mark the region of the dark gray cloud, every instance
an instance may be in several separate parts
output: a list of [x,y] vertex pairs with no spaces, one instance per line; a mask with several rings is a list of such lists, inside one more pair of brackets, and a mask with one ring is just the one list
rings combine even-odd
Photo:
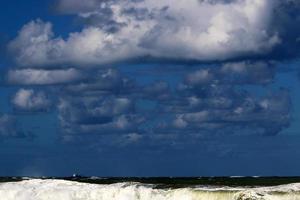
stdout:
[[282,91],[275,92],[261,99],[257,99],[249,94],[243,95],[244,97],[236,95],[228,99],[228,97],[217,96],[205,98],[196,95],[192,97],[187,97],[182,99],[185,103],[180,102],[169,107],[168,113],[173,113],[174,119],[170,122],[158,126],[158,130],[162,129],[166,132],[170,131],[186,133],[197,133],[203,136],[208,136],[212,134],[221,135],[249,135],[275,135],[290,125],[291,105],[291,101],[287,91],[281,90]]
[[93,95],[97,94],[102,95],[108,94],[106,95],[113,94],[124,95],[126,96],[130,94],[134,94],[136,91],[136,86],[133,80],[122,76],[119,71],[109,68],[110,69],[99,70],[87,72],[87,78],[74,84],[70,84],[63,88],[65,92],[70,93],[73,95],[89,95],[89,94]]
[[[58,107],[59,117],[64,137],[69,139],[74,138],[86,137],[88,135],[108,135],[100,137],[111,138],[120,138],[132,140],[137,136],[140,140],[145,132],[145,126],[153,120],[155,108],[150,109],[149,113],[145,113],[138,108],[138,101],[148,100],[153,102],[160,101],[165,101],[170,98],[170,86],[165,82],[161,81],[157,81],[151,84],[144,86],[140,86],[133,80],[121,74],[115,69],[108,69],[104,70],[99,70],[90,75],[90,79],[81,82],[76,84],[69,84],[62,87],[60,101]],[[112,134],[117,136],[109,136]]]
[[[235,63],[229,63],[216,67],[201,68],[198,70],[187,73],[175,90],[166,81],[156,81],[142,86],[133,80],[126,77],[114,69],[101,70],[94,72],[90,79],[74,84],[64,85],[61,91],[58,109],[62,132],[62,138],[66,141],[92,141],[109,145],[116,145],[137,144],[159,145],[157,144],[173,145],[200,140],[204,138],[231,135],[276,135],[289,126],[291,119],[291,102],[288,90],[282,89],[270,91],[265,95],[259,96],[255,93],[243,89],[243,85],[256,85],[257,87],[267,85],[273,82],[275,69],[274,65],[267,62],[255,62],[246,61]],[[140,108],[149,106],[150,101],[151,106],[145,110]]]
[[[234,135],[276,135],[289,126],[291,119],[291,103],[289,92],[285,89],[270,91],[268,95],[260,96],[243,88],[244,85],[256,85],[256,87],[267,85],[273,82],[275,68],[273,64],[261,62],[252,62],[247,61],[243,62],[222,64],[216,67],[201,67],[197,70],[188,72],[182,79],[176,88],[161,80],[141,85],[133,79],[125,76],[119,71],[115,69],[92,70],[84,72],[90,77],[76,82],[70,82],[65,84],[52,86],[55,99],[50,99],[42,90],[22,89],[17,92],[12,101],[18,111],[34,113],[47,110],[52,103],[56,104],[62,141],[87,144],[91,148],[100,144],[105,148],[111,146],[141,145],[148,148],[153,148],[157,146],[182,147],[185,143],[194,144],[206,138]],[[20,133],[9,130],[14,135]],[[5,130],[12,126],[5,125]]]
[[112,96],[108,97],[104,95],[102,96],[82,97],[78,97],[74,99],[71,96],[69,99],[65,98],[60,100],[59,109],[61,112],[69,122],[74,123],[85,125],[92,124],[103,124],[112,122],[115,116],[125,115],[132,112],[134,108],[134,105],[131,99],[125,98],[118,98]]
[[185,83],[189,86],[197,86],[213,84],[234,84],[241,85],[252,84],[256,85],[263,84],[267,84],[272,82],[276,72],[275,64],[267,62],[263,62],[241,61],[243,62],[225,63],[222,67],[214,68],[208,68],[199,70],[194,72],[187,75],[185,79]]
[[95,96],[94,97],[86,98],[82,97],[78,99],[74,100],[64,98],[60,100],[58,107],[59,115],[62,131],[62,138],[65,140],[85,138],[89,139],[90,136],[96,135],[109,143],[113,142],[115,141],[109,141],[110,135],[117,135],[114,137],[123,137],[124,135],[137,134],[139,133],[139,125],[144,122],[143,116],[135,113],[134,100],[125,98],[120,98],[112,96],[110,97],[99,97]]
[[281,45],[279,45],[275,48],[270,56],[273,59],[289,59],[298,58],[299,54],[300,44],[298,39],[300,34],[300,27],[296,25],[300,23],[300,5],[299,1],[295,0],[288,0],[286,1],[280,1],[277,6],[274,10],[274,15],[270,27],[271,30],[276,30],[281,38]]
[[123,76],[116,69],[109,69],[105,70],[99,70],[90,75],[90,79],[77,84],[72,84],[64,86],[61,92],[58,106],[59,118],[62,129],[63,139],[66,140],[81,139],[89,136],[87,135],[97,135],[100,137],[112,138],[110,135],[121,135],[118,137],[128,137],[132,139],[139,131],[139,125],[144,122],[144,116],[137,112],[136,113],[137,87],[133,81]]
[[239,86],[247,84],[252,85],[264,85],[272,82],[274,77],[274,66],[262,62],[254,63],[243,62],[241,63],[229,63],[217,68],[206,68],[193,72],[187,74],[183,82],[179,84],[177,91],[166,101],[160,101],[160,109],[166,114],[171,116],[156,125],[155,132],[191,134],[196,134],[204,136],[208,136],[214,134],[229,134],[246,135],[250,134],[267,135],[275,135],[290,125],[291,115],[291,99],[288,91],[284,89],[276,91],[269,91],[267,95],[259,97],[254,93],[246,90]]

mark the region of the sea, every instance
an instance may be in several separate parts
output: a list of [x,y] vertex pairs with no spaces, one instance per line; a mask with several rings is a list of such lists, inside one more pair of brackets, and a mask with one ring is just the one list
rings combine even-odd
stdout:
[[75,176],[62,178],[54,177],[4,177],[0,178],[0,200],[300,200],[300,177],[190,177],[186,178],[166,177],[131,178],[127,177],[117,178],[85,177],[74,175]]

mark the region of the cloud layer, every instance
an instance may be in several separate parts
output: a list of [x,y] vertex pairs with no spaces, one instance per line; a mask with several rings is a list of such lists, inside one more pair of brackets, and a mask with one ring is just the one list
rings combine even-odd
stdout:
[[10,51],[14,53],[16,62],[21,66],[30,66],[30,67],[68,64],[79,65],[89,65],[102,64],[147,56],[156,58],[207,61],[220,61],[244,57],[266,56],[279,46],[285,43],[283,34],[280,28],[275,28],[272,24],[276,11],[283,5],[277,1],[265,0],[209,1],[189,0],[184,2],[161,0],[127,1],[109,0],[105,1],[89,0],[83,3],[79,1],[59,0],[57,6],[60,13],[65,14],[75,14],[86,25],[81,31],[70,33],[66,39],[54,35],[51,23],[38,20],[33,21],[25,25],[20,31],[18,35],[10,44]]
[[272,83],[274,75],[274,68],[273,64],[262,62],[246,62],[229,63],[213,68],[203,68],[186,74],[174,89],[165,81],[156,81],[144,86],[139,84],[133,80],[121,75],[117,70],[110,69],[97,72],[88,80],[75,84],[64,86],[60,98],[60,102],[58,106],[59,117],[62,129],[63,138],[68,141],[89,141],[89,143],[100,143],[104,145],[129,144],[140,142],[153,145],[162,144],[166,145],[196,141],[202,138],[230,135],[276,135],[289,126],[291,118],[291,99],[287,89],[269,90],[264,96],[259,96],[254,92],[242,88],[246,85],[253,85],[257,87]]
[[[283,88],[267,89],[275,80],[277,70],[276,66],[282,58],[296,57],[299,43],[300,29],[295,28],[292,34],[290,29],[300,18],[296,11],[300,10],[298,1],[260,0],[188,0],[184,1],[168,0],[85,0],[57,0],[56,9],[61,15],[74,15],[83,27],[64,38],[53,32],[53,24],[39,19],[30,22],[22,27],[16,38],[9,43],[8,47],[17,65],[8,70],[5,78],[6,84],[21,87],[12,99],[12,104],[16,111],[32,113],[53,110],[59,119],[61,135],[64,141],[86,142],[98,146],[145,144],[161,146],[196,142],[203,138],[234,135],[276,135],[289,126],[291,121],[291,101],[289,91]],[[107,67],[122,61],[141,59],[148,57],[155,59],[159,63],[164,63],[165,59],[195,64],[195,66],[184,66],[182,72],[176,72],[176,67],[159,66],[161,71],[153,73],[150,79],[125,75],[126,70],[131,70],[129,65],[121,69],[117,67]],[[3,117],[3,128],[1,135],[10,127]],[[263,96],[248,87],[256,87],[263,91]],[[54,96],[48,96],[44,90],[50,88]],[[160,72],[167,74],[163,79]]]

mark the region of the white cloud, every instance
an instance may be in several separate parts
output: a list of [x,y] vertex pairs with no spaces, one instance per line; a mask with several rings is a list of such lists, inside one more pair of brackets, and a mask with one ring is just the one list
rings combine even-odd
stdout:
[[[51,24],[39,20],[30,22],[22,28],[17,38],[10,43],[10,48],[14,54],[17,62],[21,66],[36,66],[60,64],[74,64],[78,65],[95,64],[100,64],[149,55],[160,58],[193,59],[205,61],[214,60],[223,60],[235,58],[241,56],[249,56],[265,54],[271,51],[281,41],[276,32],[269,32],[269,25],[273,9],[278,1],[264,0],[238,0],[225,3],[209,3],[196,0],[179,1],[171,0],[117,1],[89,1],[84,5],[75,3],[75,8],[71,7],[67,0],[60,0],[61,12],[76,12],[82,19],[92,19],[97,22],[86,27],[82,31],[71,33],[66,40],[59,37],[54,37]],[[116,30],[110,32],[105,26],[113,23],[120,26]],[[108,20],[103,22],[103,17],[94,17],[104,15],[109,16]],[[96,25],[101,20],[101,26]],[[92,7],[88,5],[97,5]]]
[[32,112],[39,111],[45,111],[51,106],[51,102],[50,101],[44,92],[36,92],[33,90],[32,89],[28,90],[24,89],[20,89],[15,95],[12,101],[12,102],[16,109],[23,111],[34,111]]
[[11,84],[32,85],[43,85],[56,84],[60,84],[67,83],[79,80],[84,77],[83,76],[78,70],[74,69],[53,70],[33,69],[21,69],[19,70],[10,70],[7,75],[7,82]]

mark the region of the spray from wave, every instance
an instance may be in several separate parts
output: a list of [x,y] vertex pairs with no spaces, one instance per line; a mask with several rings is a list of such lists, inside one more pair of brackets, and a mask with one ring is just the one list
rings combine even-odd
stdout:
[[3,183],[0,184],[0,199],[3,200],[300,200],[300,183],[269,187],[244,188],[240,187],[188,187],[176,189],[155,189],[152,185],[137,183],[121,183],[105,185],[90,184],[61,180],[45,180],[33,179],[19,182]]

